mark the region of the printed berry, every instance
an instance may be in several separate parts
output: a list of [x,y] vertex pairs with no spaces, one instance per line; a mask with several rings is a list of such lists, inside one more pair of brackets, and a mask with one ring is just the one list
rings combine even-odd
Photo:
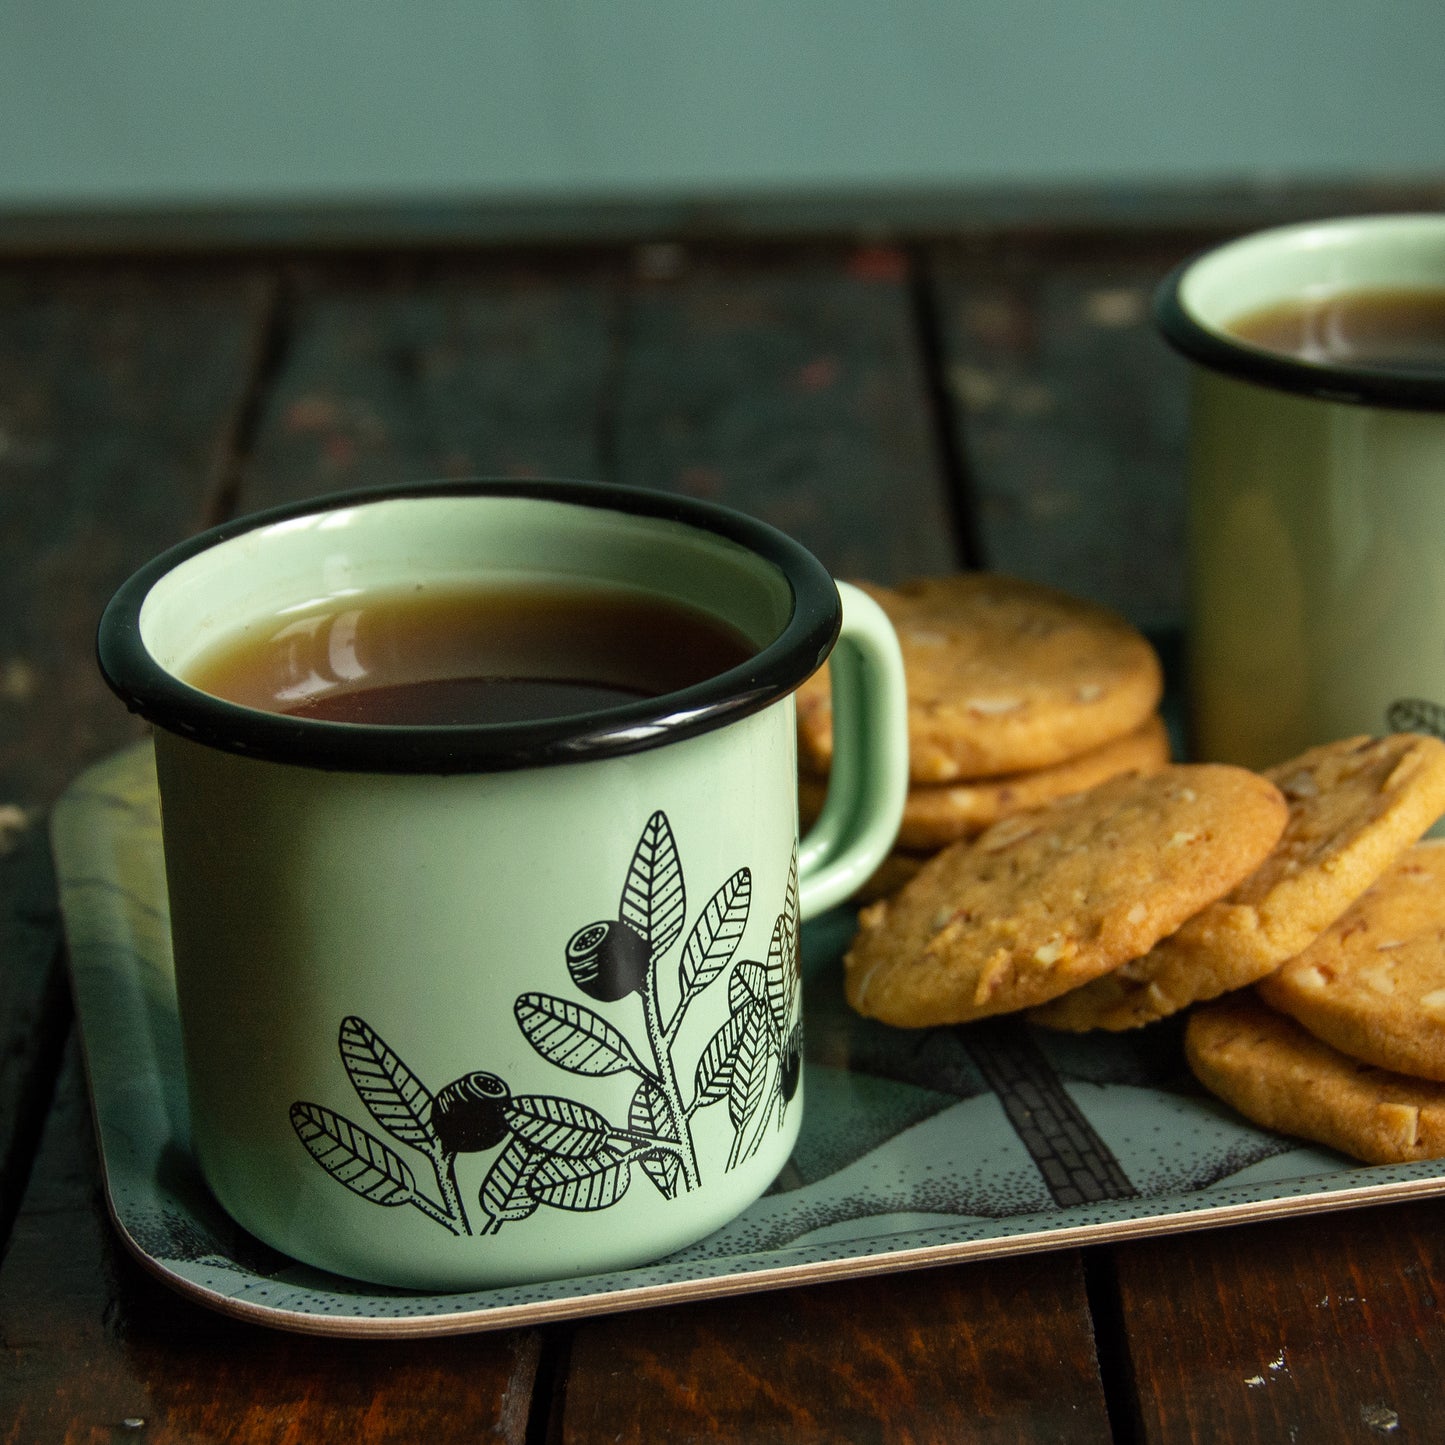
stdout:
[[782,1064],[781,1088],[784,1101],[790,1101],[795,1096],[801,1076],[802,1050],[801,1031],[796,1026],[790,1034]]
[[501,1142],[510,1131],[504,1109],[511,1095],[504,1081],[494,1074],[483,1072],[472,1072],[445,1086],[434,1098],[430,1123],[445,1152],[452,1155],[487,1150]]
[[646,941],[625,920],[596,921],[577,931],[567,945],[566,956],[569,973],[580,990],[597,1000],[607,1002],[615,1001],[640,990],[645,980],[649,959],[649,949]]

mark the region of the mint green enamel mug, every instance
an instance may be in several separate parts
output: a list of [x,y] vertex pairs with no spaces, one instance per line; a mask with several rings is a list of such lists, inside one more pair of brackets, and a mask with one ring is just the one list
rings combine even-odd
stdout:
[[[884,614],[790,539],[751,518],[684,499],[594,484],[509,482],[433,485],[328,498],[242,519],[187,541],[141,570],[115,596],[101,621],[98,655],[112,689],[153,723],[193,1150],[209,1186],[236,1221],[278,1250],[341,1275],[417,1289],[462,1289],[616,1269],[659,1258],[719,1228],[765,1190],[790,1155],[803,1111],[798,921],[847,897],[891,847],[907,783],[904,683],[897,641]],[[716,618],[747,640],[745,661],[665,695],[532,722],[422,725],[317,720],[228,702],[185,680],[215,644],[328,598],[465,585],[630,589]],[[839,751],[826,810],[808,836],[798,838],[794,691],[831,653]]]
[[[1189,480],[1189,684],[1193,754],[1203,759],[1262,767],[1281,762],[1312,745],[1354,735],[1413,729],[1445,735],[1445,365],[1424,355],[1406,364],[1355,358],[1329,332],[1344,325],[1334,313],[1342,297],[1425,298],[1445,292],[1445,215],[1423,214],[1342,218],[1276,228],[1229,242],[1180,267],[1160,288],[1155,314],[1166,339],[1193,363]],[[1325,319],[1297,352],[1273,349],[1236,333],[1243,319],[1289,305],[1308,307]]]

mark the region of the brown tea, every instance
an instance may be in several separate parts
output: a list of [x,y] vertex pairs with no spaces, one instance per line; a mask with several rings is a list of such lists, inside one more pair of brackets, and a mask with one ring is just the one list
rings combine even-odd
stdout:
[[1445,289],[1381,289],[1338,292],[1332,295],[1288,300],[1247,314],[1231,322],[1228,329],[1236,336],[1253,345],[1316,363],[1414,374],[1445,374]]
[[565,717],[656,697],[703,681],[745,661],[755,650],[739,633],[708,614],[646,594],[617,590],[512,587],[487,589],[429,589],[330,599],[226,641],[187,670],[186,681],[208,693],[249,707],[306,718],[365,724],[418,725],[509,723]]

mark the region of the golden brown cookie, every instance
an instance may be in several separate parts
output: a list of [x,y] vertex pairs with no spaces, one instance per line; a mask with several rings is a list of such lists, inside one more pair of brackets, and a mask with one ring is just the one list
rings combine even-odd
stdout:
[[1222,765],[1179,765],[1145,777],[1125,776],[1001,822],[973,843],[958,843],[937,856],[894,896],[861,911],[859,933],[844,961],[847,998],[857,1011],[903,1027],[954,1023],[1042,1003],[1138,955],[1196,911],[1237,884],[1270,850],[1284,825],[1287,808],[1275,785],[1248,770]]
[[[993,574],[977,573],[910,582],[894,589],[865,585],[893,621],[902,648],[909,703],[910,776],[917,783],[940,783],[1013,773],[1060,763],[1138,729],[1157,707],[1163,685],[1158,660],[1148,641],[1118,616],[1099,606],[1042,586]],[[797,693],[800,749],[806,767],[825,775],[832,752],[831,704],[826,676],[819,673]]]
[[1445,842],[1418,843],[1305,950],[1257,985],[1264,1000],[1340,1051],[1388,1070],[1445,1082]]
[[1389,1164],[1445,1156],[1445,1085],[1390,1072],[1348,1057],[1319,1040],[1289,1018],[1274,1012],[1250,991],[1200,1006],[1189,1018],[1184,1046],[1191,1069],[1205,1087],[1257,1124],[1318,1142],[1370,1164]]
[[1266,772],[1288,798],[1291,813],[1282,838],[1260,868],[1227,897],[1204,910],[1143,957],[1032,1014],[1031,1021],[1062,1030],[1128,1029],[1162,1018],[1186,1006],[1253,983],[1305,948],[1445,812],[1445,742],[1417,735],[1397,734],[1380,739],[1355,738],[1322,745]]
[[[1155,715],[1132,733],[1068,761],[1050,767],[964,784],[919,784],[909,788],[897,839],[900,849],[931,852],[965,838],[974,837],[1003,818],[1093,786],[1119,774],[1156,772],[1170,761],[1170,742],[1163,721]],[[804,820],[817,817],[826,794],[826,784],[811,777],[800,778],[800,807]]]

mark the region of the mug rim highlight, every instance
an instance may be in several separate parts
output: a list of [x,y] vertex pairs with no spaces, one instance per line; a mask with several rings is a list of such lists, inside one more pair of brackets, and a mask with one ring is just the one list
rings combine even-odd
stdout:
[[[840,634],[842,609],[834,578],[804,546],[767,523],[714,503],[607,483],[555,480],[469,479],[353,489],[250,513],[208,529],[160,553],[123,583],[104,610],[96,634],[97,659],[105,681],[130,710],[158,727],[218,750],[275,762],[336,771],[454,774],[503,771],[634,754],[719,728],[763,709],[788,695],[820,667]],[[412,726],[342,723],[266,712],[221,699],[186,683],[152,656],[141,635],[141,611],[152,589],[182,563],[253,531],[302,518],[402,499],[520,498],[593,508],[682,525],[737,545],[771,565],[791,589],[791,615],[778,635],[742,664],[688,688],[626,706],[525,723]]]
[[[1399,245],[1426,240],[1441,251],[1442,265],[1433,286],[1445,290],[1445,215],[1427,212],[1414,214],[1365,215],[1316,220],[1254,232],[1196,254],[1171,271],[1154,292],[1154,322],[1166,341],[1186,358],[1216,372],[1269,388],[1328,401],[1404,410],[1445,411],[1445,375],[1433,376],[1367,367],[1314,362],[1255,346],[1232,335],[1224,327],[1257,307],[1245,303],[1227,319],[1200,316],[1189,293],[1208,270],[1248,261],[1253,256],[1288,252],[1326,254],[1345,245]],[[1339,289],[1367,289],[1387,283],[1363,281],[1357,278],[1340,278]],[[1259,304],[1288,300],[1299,292],[1281,291]]]

